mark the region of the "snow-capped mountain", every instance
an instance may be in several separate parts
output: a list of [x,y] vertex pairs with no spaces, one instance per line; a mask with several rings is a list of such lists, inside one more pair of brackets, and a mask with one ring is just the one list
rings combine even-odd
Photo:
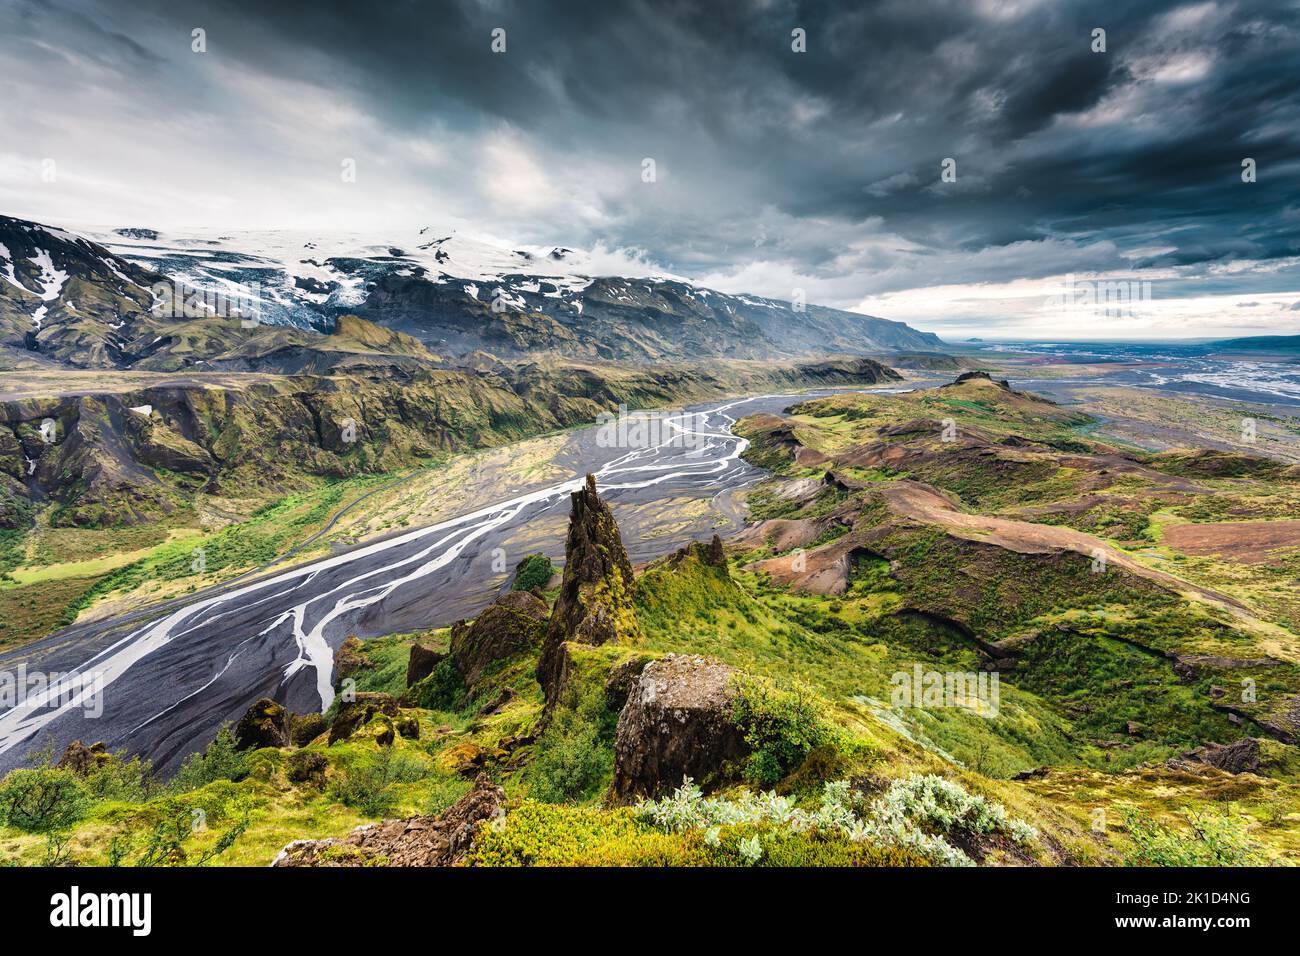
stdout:
[[[140,225],[80,234],[0,217],[0,280],[0,313],[6,342],[87,366],[127,366],[170,348],[178,330],[159,321],[186,324],[184,365],[203,361],[208,347],[195,339],[212,338],[200,319],[230,316],[219,308],[179,316],[158,311],[158,282],[207,293],[199,302],[237,303],[240,322],[225,322],[217,338],[226,344],[250,323],[329,332],[340,315],[352,313],[420,340],[435,352],[452,357],[481,349],[507,358],[554,350],[576,357],[645,361],[708,357],[781,358],[817,354],[932,350],[942,345],[937,337],[898,323],[846,311],[706,290],[679,276],[665,275],[628,258],[556,247],[508,247],[434,226],[391,237],[356,234],[322,235],[288,231],[199,234],[165,233]],[[97,323],[87,323],[81,302],[94,297]],[[74,349],[65,342],[67,327],[77,325]]]

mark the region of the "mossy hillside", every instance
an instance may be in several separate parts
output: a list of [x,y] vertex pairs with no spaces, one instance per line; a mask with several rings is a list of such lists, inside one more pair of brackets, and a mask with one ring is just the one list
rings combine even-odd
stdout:
[[[871,713],[889,713],[892,676],[922,662],[925,668],[975,670],[981,662],[969,642],[946,635],[936,645],[934,628],[912,627],[897,617],[895,596],[869,591],[834,601],[769,587],[761,577],[733,567],[730,576],[690,558],[671,569],[650,567],[638,581],[637,615],[646,634],[645,647],[659,653],[703,651],[741,669],[787,685],[794,674],[825,700],[830,713],[854,723],[875,723]],[[959,759],[1001,776],[1042,764],[1071,759],[1075,751],[1065,737],[1066,723],[1040,702],[1004,684],[1001,718],[991,721],[966,708],[935,710],[908,709],[889,716],[906,732]]]
[[[1267,621],[1243,622],[1222,605],[1196,600],[1112,566],[1099,574],[1088,556],[1071,552],[1022,554],[995,544],[953,537],[942,528],[897,521],[874,489],[881,481],[851,493],[829,517],[854,526],[853,535],[868,551],[856,557],[847,593],[836,600],[790,593],[783,599],[800,606],[787,616],[832,639],[855,629],[892,651],[903,649],[937,669],[981,670],[999,656],[1004,703],[1019,694],[1034,704],[1021,710],[1005,704],[991,734],[951,727],[950,709],[889,716],[876,693],[861,695],[902,730],[968,764],[1003,777],[1036,763],[1063,765],[1078,761],[1098,766],[1132,766],[1173,756],[1205,740],[1231,741],[1247,733],[1269,734],[1268,724],[1283,726],[1299,685],[1294,667],[1284,665],[1242,670],[1240,663],[1278,651],[1281,637],[1271,633]],[[806,497],[783,498],[762,485],[754,496],[767,511],[755,517],[802,517],[826,512]],[[1210,694],[1214,687],[1234,687],[1248,675],[1263,689],[1257,702],[1232,706],[1247,722],[1235,724]],[[1198,659],[1192,679],[1175,669],[1178,654]],[[1024,713],[1035,718],[1013,731],[1010,716]],[[1044,742],[1043,727],[1056,728],[1054,740]],[[766,548],[745,557],[768,557]],[[1063,656],[1075,666],[1060,667]]]
[[[572,646],[571,691],[559,708],[573,717],[568,726],[556,716],[538,740],[489,765],[490,772],[505,785],[510,800],[505,829],[486,834],[473,864],[652,863],[741,865],[741,843],[757,835],[765,856],[758,863],[916,865],[916,859],[881,846],[742,827],[720,833],[718,845],[707,843],[704,834],[662,834],[630,818],[626,811],[601,808],[609,757],[600,747],[572,746],[587,741],[577,730],[596,728],[595,740],[607,740],[611,709],[604,697],[609,674],[628,659],[656,654],[654,647],[625,648]],[[504,740],[532,728],[543,707],[540,687],[528,685],[534,662],[522,660],[498,675],[519,694],[497,713],[479,717],[473,705],[451,710],[406,710],[420,721],[420,739],[397,738],[388,759],[367,734],[327,747],[321,739],[305,748],[325,755],[330,764],[324,789],[287,782],[288,751],[257,751],[244,757],[246,767],[238,781],[202,783],[193,798],[180,794],[182,809],[195,803],[209,815],[209,833],[193,837],[185,858],[193,862],[247,816],[248,824],[213,863],[264,865],[288,840],[341,834],[365,819],[441,810],[469,788],[469,779],[454,769],[453,757],[469,746],[496,751]],[[967,770],[949,763],[929,740],[918,741],[888,724],[888,714],[852,698],[840,699],[817,692],[832,722],[856,741],[849,752],[860,754],[859,771],[898,779],[913,773],[941,772],[1006,805],[1009,812],[1046,830],[1051,836],[1035,853],[1059,852],[1081,860],[1121,860],[1127,836],[1121,827],[1101,839],[1090,833],[1086,806],[1028,792],[1019,783],[990,779],[993,746],[985,747],[983,773],[977,760],[965,761]],[[669,595],[662,580],[653,589],[658,596],[637,603],[646,628],[646,645],[666,640],[653,608],[689,616],[693,594],[712,594],[713,603],[750,602],[752,614],[773,622],[800,597],[777,592],[751,599],[741,585],[725,590],[715,568],[685,568],[685,587]],[[74,831],[68,852],[80,861],[105,861],[124,814],[141,821],[165,816],[175,794],[94,809]],[[446,632],[379,639],[365,646],[372,665],[355,672],[360,690],[396,691],[400,667],[413,637],[427,646],[442,647]],[[823,668],[805,666],[800,653],[775,658],[776,677],[831,684],[832,678],[864,660],[848,654],[830,656]],[[0,830],[0,850],[25,862],[38,862],[46,852],[40,837]],[[575,793],[548,793],[540,781],[578,780],[576,756],[600,755],[585,765],[601,771],[594,785]],[[782,787],[799,801],[811,801],[827,777],[800,767]],[[1177,824],[1176,808],[1197,805],[1196,793],[1163,805],[1161,818]],[[773,653],[736,640],[731,652],[755,662]],[[852,757],[837,761],[829,773],[853,772]],[[967,715],[972,728],[995,726],[998,722]],[[1003,709],[1018,704],[1004,696]],[[741,575],[746,588],[756,582]]]
[[796,433],[810,446],[829,455],[850,445],[882,440],[896,440],[897,436],[885,435],[882,430],[908,422],[934,422],[934,437],[939,438],[943,419],[951,419],[959,429],[977,430],[995,438],[1016,437],[1072,449],[1093,447],[1080,441],[1076,429],[1091,423],[1091,417],[1028,394],[1008,391],[985,379],[973,379],[943,388],[894,395],[849,393],[809,400],[793,405],[788,412],[790,422],[805,428]]

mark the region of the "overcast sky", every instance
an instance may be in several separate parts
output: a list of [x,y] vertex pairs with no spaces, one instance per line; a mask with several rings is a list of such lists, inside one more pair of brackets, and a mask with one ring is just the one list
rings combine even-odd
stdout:
[[[235,231],[244,228],[405,230],[452,221],[510,242],[622,249],[714,288],[809,300],[906,321],[948,337],[1156,337],[1300,332],[1300,11],[1296,3],[1015,0],[802,3],[767,0],[359,2],[0,0],[0,212],[63,225]],[[1070,273],[1078,281],[1150,280],[1151,300],[1109,319],[1059,310],[1056,296]],[[1257,182],[1242,182],[1244,158],[1256,160]],[[955,159],[956,182],[940,181],[944,159]],[[1092,52],[1094,28],[1105,29],[1106,52]],[[792,50],[794,29],[806,31],[806,53]],[[505,53],[492,52],[495,28],[505,29]],[[206,52],[194,52],[193,30],[205,30]],[[355,160],[355,183],[340,175],[346,159]],[[644,159],[654,159],[655,182],[644,182]]]

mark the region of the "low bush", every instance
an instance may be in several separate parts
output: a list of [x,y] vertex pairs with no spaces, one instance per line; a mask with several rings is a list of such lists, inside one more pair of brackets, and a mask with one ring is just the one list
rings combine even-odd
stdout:
[[89,806],[88,796],[78,777],[70,770],[44,767],[35,769],[20,769],[12,771],[0,782],[0,823],[28,833],[48,834],[69,828],[82,819]]
[[171,782],[171,790],[178,793],[196,789],[218,780],[240,781],[249,775],[248,757],[237,749],[235,736],[227,723],[218,732],[212,741],[201,755],[196,753],[187,758]]
[[799,685],[790,690],[781,689],[765,679],[747,675],[737,675],[733,680],[732,719],[742,731],[751,750],[745,769],[746,779],[753,784],[765,786],[774,784],[798,768],[815,748],[837,743],[842,735],[825,717],[820,704],[812,692]]
[[1219,813],[1189,810],[1186,815],[1189,825],[1187,831],[1177,830],[1142,815],[1132,807],[1124,809],[1124,821],[1134,846],[1124,859],[1127,866],[1170,866],[1174,867],[1225,866],[1235,867],[1268,865],[1271,861],[1266,851],[1251,841],[1247,833],[1248,822],[1240,813],[1232,811]]
[[431,769],[427,764],[415,757],[395,751],[391,748],[382,748],[373,760],[355,762],[340,775],[331,780],[327,792],[330,798],[372,817],[382,817],[391,813],[397,805],[397,797],[392,788],[394,784],[418,782],[430,775]]
[[[746,827],[773,828],[798,834],[820,834],[902,851],[940,865],[969,866],[974,861],[945,837],[968,835],[1000,835],[1023,845],[1037,838],[1034,828],[1010,818],[1002,806],[966,792],[960,785],[931,774],[896,780],[884,794],[870,802],[843,780],[826,785],[819,808],[811,812],[774,793],[747,793],[737,799],[705,798],[689,778],[670,796],[640,804],[636,809],[637,817],[663,831],[673,833],[704,832],[709,843],[718,840],[724,828]],[[744,854],[752,856],[752,842]]]
[[519,566],[511,590],[522,591],[530,591],[535,588],[544,589],[554,574],[555,569],[549,557],[544,554],[539,553],[528,556]]

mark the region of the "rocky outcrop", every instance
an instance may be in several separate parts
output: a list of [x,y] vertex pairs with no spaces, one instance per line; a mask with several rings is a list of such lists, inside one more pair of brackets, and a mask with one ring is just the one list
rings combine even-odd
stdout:
[[324,732],[326,725],[323,717],[316,713],[296,715],[269,698],[261,698],[247,710],[235,727],[236,747],[241,750],[271,747],[280,748],[292,745],[305,745]]
[[334,657],[334,673],[336,682],[352,677],[360,670],[373,668],[374,664],[363,654],[364,644],[357,636],[348,636],[336,651]]
[[55,766],[60,769],[68,769],[80,776],[85,776],[110,762],[112,757],[102,740],[87,747],[81,740],[76,740],[68,745],[63,756]]
[[557,700],[563,685],[564,661],[563,644],[568,641],[592,645],[632,642],[640,636],[633,604],[634,574],[610,508],[598,495],[594,476],[589,474],[583,488],[573,493],[563,578],[547,631],[537,674],[550,706]]
[[324,787],[329,760],[320,752],[305,750],[299,750],[290,755],[288,762],[287,777],[290,782],[299,783],[304,783],[317,787]]
[[358,693],[354,701],[344,702],[340,705],[329,731],[328,743],[333,744],[341,740],[348,740],[362,727],[379,717],[388,718],[386,733],[381,733],[391,744],[394,725],[391,721],[399,716],[398,702],[389,695],[380,693]]
[[1260,765],[1260,749],[1258,739],[1247,737],[1226,745],[1212,743],[1195,749],[1183,755],[1183,761],[1208,765],[1232,774],[1258,772]]
[[674,568],[691,559],[698,561],[701,565],[719,570],[729,577],[729,570],[725,551],[720,537],[715,534],[709,542],[691,542],[667,557],[663,566],[667,568]]
[[479,682],[491,665],[535,648],[542,642],[548,611],[546,602],[526,591],[510,591],[501,596],[470,624],[463,621],[453,626],[450,641],[450,658],[472,697]]
[[615,743],[615,763],[611,794],[616,799],[626,801],[657,795],[680,785],[688,775],[706,790],[725,782],[749,751],[743,734],[731,719],[733,668],[708,658],[688,655],[671,655],[647,665],[633,686],[618,720]]
[[445,659],[446,655],[416,643],[411,646],[407,669],[406,684],[408,688],[429,676],[438,665]]
[[440,816],[422,816],[401,820],[388,820],[358,828],[346,837],[312,841],[295,841],[284,848],[273,862],[272,866],[415,866],[428,867],[453,865],[465,857],[473,847],[480,825],[503,815],[504,792],[484,774],[479,774],[473,789]]
[[268,698],[261,698],[250,707],[241,718],[235,729],[236,745],[238,749],[257,749],[269,747],[285,747],[290,743],[292,716],[283,706]]
[[845,536],[808,551],[798,549],[791,553],[750,563],[745,566],[746,570],[766,572],[774,583],[818,594],[834,596],[843,594],[848,588],[855,558],[868,553],[865,549],[858,548],[851,537]]

